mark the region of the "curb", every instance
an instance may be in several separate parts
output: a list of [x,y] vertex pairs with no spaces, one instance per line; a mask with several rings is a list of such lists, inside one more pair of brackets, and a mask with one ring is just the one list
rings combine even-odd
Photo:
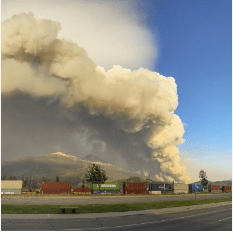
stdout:
[[80,219],[95,218],[114,217],[118,217],[135,215],[156,214],[165,214],[178,212],[194,210],[202,209],[221,206],[232,205],[232,202],[223,202],[219,203],[214,203],[199,205],[186,206],[169,208],[158,209],[146,210],[133,211],[121,212],[111,212],[103,213],[81,214],[1,214],[1,219],[13,219],[17,220],[24,219],[34,220],[43,219]]

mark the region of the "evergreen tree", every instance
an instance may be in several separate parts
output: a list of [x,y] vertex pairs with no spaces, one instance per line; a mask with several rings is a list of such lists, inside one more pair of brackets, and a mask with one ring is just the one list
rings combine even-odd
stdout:
[[28,182],[28,189],[31,190],[32,184],[32,179],[30,175]]
[[82,188],[85,188],[85,181],[83,180]]
[[87,170],[85,177],[86,177],[86,181],[87,181],[93,184],[97,184],[99,185],[99,189],[100,191],[101,184],[105,183],[105,181],[109,178],[106,175],[106,174],[105,170],[101,169],[100,166],[93,164],[93,166],[89,166],[89,168]]
[[207,173],[203,171],[205,170],[201,170],[199,173],[199,177],[201,181],[201,185],[202,184],[204,188],[207,188],[208,182],[206,174]]
[[24,174],[22,177],[22,188],[24,188]]
[[36,183],[37,185],[37,180],[33,178],[32,181],[32,187],[31,185],[32,189],[36,189],[37,188]]
[[27,188],[27,184],[28,180],[27,182],[27,176],[26,179],[23,175],[23,188]]

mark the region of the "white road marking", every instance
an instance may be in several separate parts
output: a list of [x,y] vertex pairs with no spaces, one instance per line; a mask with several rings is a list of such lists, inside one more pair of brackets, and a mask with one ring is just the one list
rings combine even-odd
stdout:
[[227,217],[229,218],[225,218],[218,221],[223,221],[229,219],[231,219],[231,217]]
[[[66,230],[96,230],[109,229],[118,228],[127,227],[143,225],[148,224],[163,222],[174,220],[176,220],[192,217],[199,216],[207,214],[211,214],[212,213],[224,211],[228,210],[232,210],[232,208],[227,208],[229,209],[225,209],[216,211],[208,212],[200,214],[196,214],[182,217],[169,219],[165,220],[157,221],[147,222],[135,224],[126,225],[118,226],[106,227],[92,228],[88,228],[72,229],[63,229]],[[227,218],[219,220],[220,221],[226,220],[232,218],[230,217],[228,218]]]

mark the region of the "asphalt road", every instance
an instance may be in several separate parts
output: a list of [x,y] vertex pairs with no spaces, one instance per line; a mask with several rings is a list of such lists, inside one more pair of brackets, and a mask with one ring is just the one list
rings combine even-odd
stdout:
[[122,231],[153,231],[151,230],[160,231],[198,231],[202,230],[207,231],[232,231],[232,205],[225,206],[215,207],[182,212],[159,214],[136,215],[113,217],[80,219],[39,219],[35,220],[21,219],[20,220],[14,219],[1,219],[1,231],[33,231],[37,230],[42,231],[58,230],[69,231],[79,231],[77,230],[86,231],[96,231],[100,230],[109,231],[113,230]]
[[[91,204],[114,204],[121,203],[144,202],[167,201],[190,200],[195,200],[195,194],[183,194],[181,195],[149,195],[141,196],[143,195],[137,196],[69,196],[71,197],[66,196],[62,197],[63,196],[59,196],[53,197],[55,196],[46,197],[38,195],[39,196],[21,196],[23,197],[17,196],[2,196],[1,200],[1,204],[16,205],[71,205],[78,204],[82,205]],[[221,197],[230,197],[233,195],[230,193],[226,193],[222,194],[197,194],[196,199],[218,198]]]

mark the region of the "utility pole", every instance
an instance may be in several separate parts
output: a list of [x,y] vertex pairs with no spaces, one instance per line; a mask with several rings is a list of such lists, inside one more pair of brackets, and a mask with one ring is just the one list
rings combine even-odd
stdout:
[[195,184],[195,202],[196,200],[196,190],[197,186]]

